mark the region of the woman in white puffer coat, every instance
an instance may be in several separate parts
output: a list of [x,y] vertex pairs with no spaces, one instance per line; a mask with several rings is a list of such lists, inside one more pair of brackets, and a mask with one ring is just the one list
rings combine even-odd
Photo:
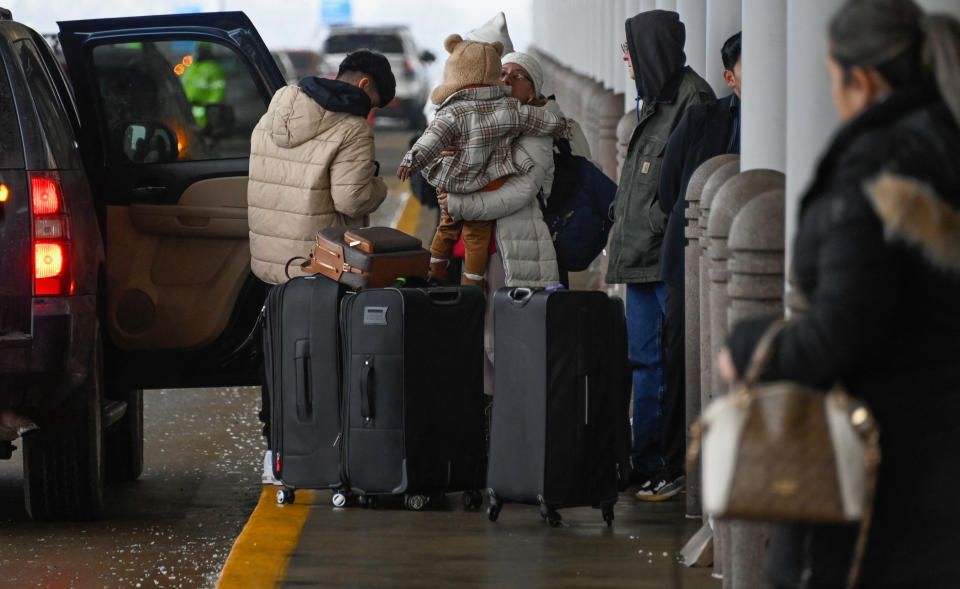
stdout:
[[[487,359],[484,372],[486,393],[492,395],[493,337],[493,292],[504,286],[548,287],[559,284],[559,273],[552,238],[543,218],[538,197],[549,198],[554,174],[553,141],[551,137],[520,136],[515,146],[515,159],[528,157],[536,163],[530,172],[513,176],[499,190],[469,194],[439,194],[438,199],[441,207],[455,219],[496,221],[494,232],[496,251],[489,259],[484,286],[487,297],[487,308],[484,341]],[[543,98],[539,93],[543,83],[542,68],[536,59],[524,53],[509,53],[502,58],[501,81],[510,86],[512,97],[526,104],[542,106],[563,117],[555,101]],[[571,122],[571,147],[574,154],[589,157],[589,148],[578,124]]]

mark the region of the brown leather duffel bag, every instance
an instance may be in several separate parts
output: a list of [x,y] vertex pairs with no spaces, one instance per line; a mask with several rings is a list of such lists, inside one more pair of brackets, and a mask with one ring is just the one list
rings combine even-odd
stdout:
[[426,278],[429,268],[430,253],[422,247],[421,241],[415,237],[389,227],[332,227],[318,231],[316,243],[308,259],[301,267],[305,273],[319,273],[344,284],[354,290],[389,286],[399,277],[413,277]]

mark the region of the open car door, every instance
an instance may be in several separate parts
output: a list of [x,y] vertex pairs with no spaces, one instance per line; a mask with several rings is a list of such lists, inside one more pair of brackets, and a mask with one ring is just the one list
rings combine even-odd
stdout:
[[250,20],[241,12],[224,12],[59,22],[61,41],[81,120],[81,146],[105,237],[107,268],[104,320],[110,343],[110,364],[121,369],[115,376],[128,386],[139,388],[258,384],[257,365],[250,355],[234,353],[252,330],[267,287],[250,273],[246,197],[250,135],[274,92],[284,84],[283,76]]

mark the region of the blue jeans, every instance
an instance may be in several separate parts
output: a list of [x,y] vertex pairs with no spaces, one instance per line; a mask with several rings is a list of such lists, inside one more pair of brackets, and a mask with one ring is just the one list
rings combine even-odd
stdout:
[[664,462],[660,452],[662,401],[665,388],[663,364],[662,328],[666,302],[665,287],[663,283],[626,284],[626,314],[628,337],[628,354],[633,370],[633,429],[632,452],[634,469],[653,477],[663,466]]

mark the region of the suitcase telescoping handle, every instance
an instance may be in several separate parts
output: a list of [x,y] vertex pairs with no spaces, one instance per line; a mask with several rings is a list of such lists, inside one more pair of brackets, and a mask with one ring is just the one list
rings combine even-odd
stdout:
[[518,306],[523,306],[530,300],[534,293],[533,289],[525,287],[518,287],[510,289],[509,293],[509,297],[512,303]]
[[373,394],[370,385],[371,378],[374,367],[374,358],[371,354],[364,357],[363,366],[361,367],[360,382],[361,406],[361,415],[367,423],[373,420]]

